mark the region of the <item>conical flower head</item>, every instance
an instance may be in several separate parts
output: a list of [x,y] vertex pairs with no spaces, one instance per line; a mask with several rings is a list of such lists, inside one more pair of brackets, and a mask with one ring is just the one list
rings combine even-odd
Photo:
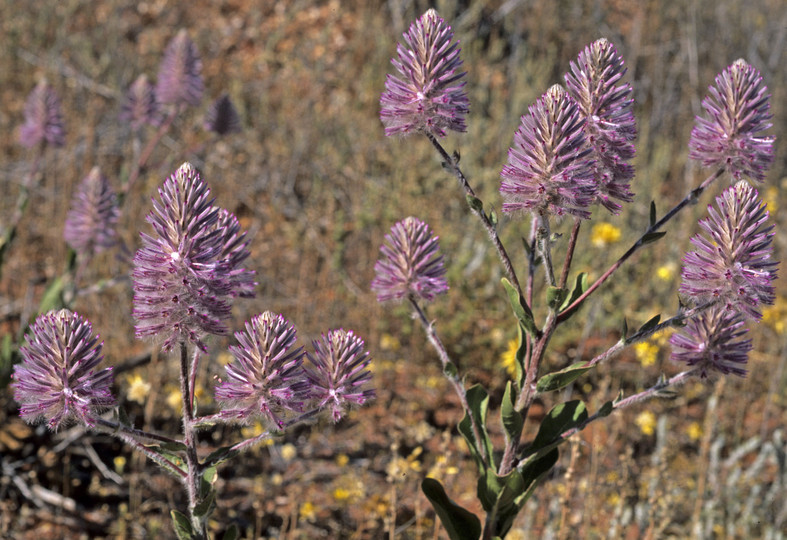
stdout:
[[704,379],[714,372],[744,376],[748,373],[745,368],[752,345],[751,339],[739,339],[748,332],[743,326],[745,319],[741,314],[730,312],[718,306],[713,306],[696,317],[689,320],[684,328],[670,337],[672,349],[671,360],[699,368],[699,375]]
[[20,348],[22,362],[14,367],[13,379],[14,399],[21,404],[20,415],[30,423],[42,418],[47,421],[49,428],[55,430],[62,425],[74,421],[90,426],[94,425],[97,417],[103,409],[116,403],[110,391],[113,382],[112,368],[95,370],[102,360],[102,344],[93,336],[90,323],[84,318],[67,310],[48,312],[38,317],[30,329],[26,345]]
[[680,292],[697,304],[717,300],[730,312],[739,312],[748,318],[761,319],[761,305],[774,303],[775,297],[772,282],[777,278],[776,269],[778,262],[772,260],[772,249],[773,225],[766,226],[768,215],[765,205],[759,200],[757,192],[744,180],[725,190],[716,200],[716,207],[708,206],[709,217],[700,221],[699,225],[707,236],[697,235],[690,240],[697,250],[685,254]]
[[167,46],[159,69],[155,95],[159,103],[163,104],[196,106],[200,103],[204,89],[204,85],[202,77],[202,64],[197,47],[191,39],[185,29],[181,29]]
[[212,103],[205,116],[204,125],[206,130],[211,131],[223,136],[232,133],[241,131],[241,120],[235,107],[228,95],[224,94]]
[[45,143],[55,147],[62,147],[65,143],[65,133],[59,97],[56,92],[46,81],[42,79],[29,95],[24,108],[24,124],[20,127],[19,140],[22,145],[29,148]]
[[770,96],[759,72],[743,59],[739,59],[717,76],[715,86],[709,87],[709,95],[701,102],[706,113],[705,117],[698,116],[689,142],[690,158],[700,161],[705,167],[720,167],[726,169],[736,181],[748,176],[762,182],[773,161],[773,149],[774,137],[761,134],[771,126]]
[[443,256],[439,254],[438,237],[433,236],[428,225],[413,217],[409,217],[394,225],[385,237],[387,244],[383,244],[380,249],[382,255],[374,267],[376,277],[371,284],[372,290],[377,293],[378,301],[398,300],[410,295],[430,302],[438,294],[442,294],[448,290],[443,261]]
[[633,102],[631,85],[619,83],[626,71],[623,60],[612,43],[602,38],[589,45],[580,53],[576,62],[571,62],[571,71],[565,75],[568,94],[577,102],[585,123],[584,133],[588,145],[592,150],[589,157],[593,159],[594,180],[597,188],[595,201],[616,215],[622,206],[615,201],[630,202],[634,199],[630,189],[630,182],[634,175],[634,168],[628,161],[634,157],[635,149],[632,143],[637,134],[634,116],[632,110]]
[[340,420],[350,405],[362,405],[375,396],[375,390],[364,388],[371,379],[371,373],[366,369],[371,361],[370,355],[365,349],[364,341],[350,330],[337,329],[329,331],[327,335],[322,335],[321,339],[313,341],[314,355],[306,353],[312,365],[306,368],[307,377],[311,385],[311,394],[318,407],[330,409],[334,422]]
[[132,128],[136,130],[146,124],[155,124],[157,121],[157,103],[153,85],[145,74],[141,74],[134,82],[129,89],[125,97],[122,107],[120,115],[121,120],[130,124]]
[[385,135],[405,135],[420,131],[435,136],[444,137],[447,130],[466,132],[465,116],[469,111],[469,101],[464,88],[466,83],[462,80],[467,73],[459,71],[462,64],[458,43],[452,43],[453,31],[437,13],[434,9],[429,9],[403,35],[406,46],[397,44],[397,59],[393,59],[392,63],[401,76],[387,75],[385,89],[381,97],[381,119],[385,127]]
[[94,167],[82,181],[72,199],[71,208],[67,214],[64,232],[64,238],[73,249],[84,256],[90,257],[113,246],[116,240],[116,226],[119,214],[115,193],[105,176],[101,174],[99,167]]
[[134,315],[137,321],[136,337],[159,336],[164,339],[164,349],[169,350],[177,344],[188,341],[204,350],[203,337],[207,334],[225,335],[228,331],[224,321],[230,316],[232,299],[237,296],[252,297],[254,292],[253,272],[240,266],[248,256],[247,243],[236,218],[230,213],[213,205],[209,190],[192,164],[186,163],[158,189],[161,202],[153,200],[154,211],[146,216],[154,231],[153,235],[141,234],[143,244],[134,257]]
[[226,366],[227,378],[215,390],[216,400],[222,403],[222,415],[229,418],[246,419],[260,415],[282,428],[284,420],[281,414],[286,411],[301,411],[304,403],[309,397],[309,387],[302,365],[304,353],[302,347],[296,347],[296,328],[281,315],[266,312],[256,316],[246,323],[246,331],[234,334],[239,344],[229,348],[236,360]]
[[527,211],[544,216],[554,215],[558,217],[571,214],[584,219],[591,217],[587,207],[593,202],[596,189],[593,177],[592,161],[588,158],[591,151],[586,143],[583,131],[585,122],[576,104],[560,85],[554,85],[533,105],[529,106],[529,114],[521,117],[521,124],[514,136],[514,144],[508,152],[508,163],[501,172],[502,181],[500,191],[504,199],[503,212]]

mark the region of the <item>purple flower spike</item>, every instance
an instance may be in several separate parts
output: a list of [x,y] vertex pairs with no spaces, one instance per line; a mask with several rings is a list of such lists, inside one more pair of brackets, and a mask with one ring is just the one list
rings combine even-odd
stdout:
[[716,85],[709,87],[709,95],[701,102],[706,112],[706,118],[698,117],[689,142],[690,158],[700,161],[705,167],[724,167],[736,181],[748,176],[762,182],[773,160],[773,149],[774,137],[760,134],[771,127],[770,96],[759,72],[740,58],[716,77]]
[[99,167],[94,167],[81,183],[72,200],[71,208],[67,215],[64,231],[64,237],[67,242],[75,251],[89,257],[115,245],[116,235],[115,227],[118,219],[118,211],[115,194],[106,178],[101,173]]
[[634,199],[630,189],[630,182],[634,175],[634,167],[627,162],[634,157],[635,149],[632,143],[637,134],[632,107],[633,103],[632,90],[629,84],[617,84],[626,72],[623,59],[618,55],[614,45],[605,39],[599,39],[587,47],[580,53],[576,62],[571,62],[571,72],[564,75],[568,93],[577,103],[586,122],[584,131],[588,145],[593,149],[590,156],[594,161],[593,170],[597,191],[595,200],[612,213],[617,214],[622,206],[615,201],[630,202]]
[[376,277],[371,284],[372,290],[377,293],[378,302],[401,299],[409,295],[430,301],[438,294],[445,293],[448,289],[443,262],[443,256],[439,254],[438,237],[433,236],[428,225],[413,217],[409,217],[394,225],[385,237],[388,244],[383,244],[380,249],[382,256],[376,263],[374,268]]
[[680,292],[699,303],[718,299],[728,311],[740,313],[749,319],[761,320],[760,305],[773,304],[775,299],[773,283],[776,278],[777,261],[771,261],[772,249],[773,226],[765,226],[768,215],[765,205],[758,198],[757,191],[743,180],[725,190],[716,200],[718,210],[709,205],[709,218],[700,220],[699,225],[709,236],[696,235],[691,241],[698,250],[687,253],[684,259]]
[[521,211],[529,211],[544,216],[553,215],[558,217],[570,214],[586,219],[591,216],[587,208],[593,201],[596,189],[593,177],[594,173],[589,155],[591,151],[586,143],[583,131],[585,123],[577,105],[560,85],[554,85],[533,105],[529,106],[529,114],[521,117],[521,124],[514,137],[514,146],[509,149],[508,163],[501,171],[502,180],[500,191],[504,200],[503,211],[510,213]]
[[200,103],[204,89],[204,83],[201,75],[202,64],[197,47],[188,35],[185,29],[181,29],[167,46],[159,69],[155,95],[160,104],[187,105],[196,106]]
[[115,403],[111,390],[113,380],[111,367],[95,371],[102,359],[102,344],[93,336],[90,323],[84,318],[67,310],[52,311],[37,318],[27,336],[27,344],[20,348],[22,362],[14,367],[13,379],[14,399],[21,404],[20,416],[31,423],[41,418],[47,421],[50,429],[55,430],[62,425],[75,421],[93,427],[99,412]]
[[234,105],[227,94],[224,94],[213,103],[205,115],[204,126],[206,130],[214,132],[222,136],[227,134],[241,131],[241,121],[237,111]]
[[30,94],[25,104],[24,111],[24,123],[20,129],[19,140],[22,145],[29,148],[45,143],[55,147],[62,147],[65,143],[65,134],[59,98],[55,90],[43,79],[37,85]]
[[234,334],[240,346],[231,346],[230,351],[236,359],[226,367],[228,380],[221,383],[215,390],[215,397],[223,406],[222,415],[228,418],[246,419],[256,416],[263,416],[276,424],[279,428],[283,427],[282,411],[301,411],[303,404],[309,397],[309,385],[306,380],[302,364],[304,352],[302,347],[296,347],[296,328],[281,315],[266,312],[256,316],[246,323],[246,331]]
[[153,85],[148,79],[146,75],[142,74],[136,79],[127,92],[120,114],[120,120],[127,122],[136,130],[146,124],[155,124],[157,120],[157,107],[156,98]]
[[385,89],[381,97],[381,119],[385,127],[385,136],[404,135],[419,131],[444,138],[447,130],[466,132],[465,115],[469,113],[469,101],[464,88],[466,82],[460,80],[467,74],[459,71],[462,65],[458,43],[451,43],[453,31],[437,13],[434,9],[428,9],[409,29],[403,36],[407,47],[397,44],[397,58],[391,61],[401,76],[387,75]]
[[322,335],[321,339],[313,342],[315,354],[306,354],[314,367],[306,369],[307,377],[312,386],[311,393],[320,408],[330,408],[334,422],[340,420],[345,413],[348,405],[362,405],[375,397],[375,390],[361,388],[371,380],[371,373],[366,369],[370,362],[370,354],[364,350],[365,342],[351,331],[338,329],[329,331],[327,336]]
[[253,272],[239,266],[248,256],[247,243],[236,218],[230,213],[213,205],[209,190],[192,164],[186,163],[158,189],[161,202],[153,200],[154,211],[147,215],[147,221],[154,227],[155,235],[141,234],[143,244],[134,257],[134,315],[137,321],[136,337],[161,336],[164,340],[164,350],[170,350],[177,344],[189,341],[206,350],[202,339],[206,334],[225,335],[228,331],[224,321],[230,316],[232,297],[254,297]]
[[742,314],[729,312],[714,305],[697,317],[689,320],[683,330],[674,334],[669,338],[672,349],[671,360],[678,362],[682,362],[699,368],[700,377],[705,378],[712,372],[745,376],[747,372],[743,367],[748,361],[748,353],[752,348],[751,339],[738,339],[748,331],[741,326],[745,323]]

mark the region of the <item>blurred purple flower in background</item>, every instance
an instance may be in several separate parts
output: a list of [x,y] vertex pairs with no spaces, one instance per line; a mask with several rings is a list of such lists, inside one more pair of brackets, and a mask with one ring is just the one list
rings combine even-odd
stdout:
[[282,411],[301,411],[304,402],[308,400],[310,386],[306,380],[302,364],[304,352],[302,347],[296,347],[296,328],[281,315],[266,312],[252,318],[246,325],[246,331],[234,334],[239,344],[229,348],[235,359],[226,369],[228,379],[215,388],[215,399],[222,403],[222,415],[229,418],[248,419],[254,416],[263,416],[276,424],[280,429],[283,425]]
[[116,233],[115,229],[119,214],[115,194],[106,178],[101,173],[99,167],[94,167],[79,185],[72,199],[71,208],[67,215],[64,230],[64,237],[67,242],[76,252],[89,257],[113,246],[116,239]]
[[630,183],[634,175],[634,167],[627,162],[634,157],[635,151],[632,141],[636,139],[637,133],[632,107],[633,103],[632,90],[629,84],[617,84],[626,72],[623,60],[612,43],[605,39],[599,39],[588,46],[580,53],[576,62],[571,62],[571,71],[565,75],[566,86],[569,94],[577,103],[582,115],[586,121],[584,131],[587,143],[593,149],[589,157],[594,160],[593,167],[596,190],[596,201],[616,215],[622,207],[615,201],[630,202],[634,199],[630,189]]
[[378,301],[398,300],[411,295],[415,298],[431,301],[437,294],[442,294],[448,290],[443,261],[443,256],[439,254],[438,237],[433,236],[428,225],[413,217],[408,217],[392,226],[389,234],[384,237],[389,244],[383,244],[380,249],[382,255],[375,265],[375,277],[371,284],[372,290],[377,293]]
[[748,332],[743,326],[745,319],[741,314],[727,311],[721,306],[713,306],[687,322],[685,327],[671,336],[669,341],[672,347],[671,360],[700,368],[700,376],[705,379],[712,372],[745,376],[747,372],[743,367],[747,362],[749,352],[752,348],[751,339],[738,339]]
[[583,131],[585,123],[577,105],[560,85],[554,85],[533,105],[528,108],[530,113],[521,117],[521,124],[514,136],[514,144],[508,152],[508,163],[501,172],[502,181],[500,191],[504,199],[503,212],[529,211],[544,216],[553,215],[558,217],[568,214],[587,219],[591,216],[587,208],[594,200],[595,190],[593,163],[589,155],[591,150],[587,145]]
[[153,85],[145,74],[141,74],[134,82],[129,89],[125,97],[122,107],[120,115],[121,120],[130,124],[133,129],[137,129],[146,124],[155,124],[157,120],[157,103]]
[[224,94],[213,102],[205,115],[204,126],[206,130],[214,132],[222,136],[227,134],[241,131],[241,120],[235,107],[228,95]]
[[715,200],[718,210],[709,205],[709,217],[698,222],[708,236],[697,235],[690,240],[697,250],[687,253],[684,259],[680,292],[699,303],[718,299],[728,311],[743,314],[746,318],[761,319],[760,306],[764,304],[773,304],[775,297],[772,283],[776,278],[776,269],[778,262],[772,260],[773,225],[764,226],[769,215],[765,205],[759,200],[757,191],[743,180],[728,188]]
[[759,72],[740,58],[716,77],[716,85],[709,87],[709,95],[701,102],[706,113],[706,118],[698,116],[689,142],[690,158],[700,161],[705,167],[724,167],[736,181],[748,176],[762,182],[773,160],[773,149],[774,137],[760,134],[772,126],[768,89],[763,83]]
[[201,75],[202,65],[198,50],[185,29],[181,29],[167,46],[159,69],[155,93],[159,104],[186,105],[196,106],[200,103],[204,89],[204,83]]
[[65,133],[59,97],[55,91],[45,80],[41,80],[28,96],[24,109],[24,124],[20,127],[19,139],[20,143],[27,148],[31,148],[45,142],[53,147],[62,147],[65,143]]
[[367,368],[371,360],[370,354],[364,349],[365,345],[364,341],[350,330],[336,329],[329,332],[318,340],[313,341],[314,355],[306,353],[312,365],[306,368],[306,374],[311,386],[311,396],[320,408],[330,408],[334,422],[338,422],[343,416],[350,405],[362,405],[375,397],[375,390],[362,388],[373,378]]
[[209,189],[191,164],[185,163],[159,189],[160,202],[153,200],[154,211],[148,214],[147,221],[154,227],[155,235],[141,234],[143,244],[134,257],[134,315],[137,321],[136,337],[159,336],[164,337],[164,350],[171,350],[175,344],[190,341],[204,350],[203,336],[207,334],[225,335],[228,331],[224,322],[230,315],[232,297],[254,297],[253,271],[239,266],[248,256],[247,243],[236,218],[230,213],[213,205]]
[[104,408],[114,405],[115,401],[111,393],[112,378],[112,368],[95,370],[103,358],[102,345],[93,335],[90,323],[84,318],[67,310],[59,310],[40,315],[29,330],[26,345],[20,348],[22,362],[14,367],[13,379],[14,399],[20,403],[20,416],[30,423],[42,418],[48,422],[49,428],[55,430],[65,423],[76,421],[90,426],[95,425],[95,419]]
[[465,116],[469,111],[469,101],[464,89],[465,81],[460,82],[466,73],[458,71],[462,65],[458,43],[451,43],[453,31],[437,13],[434,9],[428,9],[409,29],[403,36],[407,46],[397,45],[397,59],[392,59],[392,63],[402,77],[388,74],[385,84],[386,89],[381,96],[381,119],[385,127],[385,135],[405,135],[419,131],[436,136],[444,137],[447,130],[466,132]]

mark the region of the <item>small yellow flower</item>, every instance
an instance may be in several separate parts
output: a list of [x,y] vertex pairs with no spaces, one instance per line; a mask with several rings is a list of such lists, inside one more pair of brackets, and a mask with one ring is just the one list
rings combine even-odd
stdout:
[[657,267],[656,272],[656,277],[660,280],[665,282],[669,282],[673,280],[676,270],[676,265],[673,263],[669,263],[664,265]]
[[381,336],[380,343],[380,350],[387,350],[396,351],[402,348],[398,338],[390,334],[386,333]]
[[[246,438],[252,438],[260,435],[266,430],[260,421],[255,421],[254,423],[248,426],[244,426],[241,430],[241,435]],[[266,440],[271,440],[270,438]]]
[[316,519],[316,513],[314,505],[310,502],[305,502],[300,506],[299,513],[299,517],[304,520],[312,522]]
[[516,354],[519,348],[519,344],[517,339],[513,339],[508,342],[508,347],[502,355],[502,363],[508,375],[512,378],[516,376]]
[[180,390],[174,387],[173,387],[168,394],[166,400],[167,404],[177,413],[180,413],[182,409],[182,397]]
[[695,421],[688,425],[687,430],[686,430],[689,437],[693,442],[699,440],[702,435],[702,428],[699,423]]
[[768,306],[765,307],[762,312],[763,317],[762,322],[773,329],[777,333],[781,335],[785,332],[785,319],[787,319],[787,297],[781,296],[776,298],[774,305]]
[[654,434],[657,420],[655,415],[649,411],[643,411],[637,416],[635,420],[635,424],[639,427],[641,432],[645,435],[649,436]]
[[143,380],[139,374],[135,374],[127,377],[128,387],[126,394],[129,401],[134,401],[144,405],[146,399],[150,392],[151,388],[151,384]]
[[634,345],[635,354],[642,367],[648,367],[655,364],[659,350],[657,345],[650,342],[639,342]]
[[113,462],[115,470],[118,474],[123,474],[124,468],[127,462],[126,458],[122,456],[118,456],[114,458]]
[[333,498],[337,501],[342,502],[340,501],[345,501],[350,498],[351,494],[350,491],[342,487],[336,487],[333,492]]
[[226,365],[231,363],[234,359],[233,355],[227,351],[223,351],[218,354],[217,357],[218,362],[222,365]]
[[621,230],[617,227],[609,223],[602,222],[593,226],[591,233],[591,243],[597,247],[602,247],[619,241],[621,237]]
[[770,213],[770,216],[775,217],[778,210],[779,190],[778,186],[769,186],[765,191],[763,198],[766,203],[768,212]]
[[280,451],[282,459],[286,462],[288,462],[295,458],[297,454],[297,450],[295,446],[290,443],[286,443],[281,447]]
[[349,458],[346,454],[342,453],[341,453],[336,456],[335,461],[338,467],[345,467],[349,462]]

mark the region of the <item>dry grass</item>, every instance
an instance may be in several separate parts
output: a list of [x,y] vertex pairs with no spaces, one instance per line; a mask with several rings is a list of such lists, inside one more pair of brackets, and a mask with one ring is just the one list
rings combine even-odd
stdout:
[[[473,467],[454,428],[461,411],[440,375],[436,358],[404,307],[380,309],[368,287],[382,237],[396,220],[412,214],[432,224],[448,260],[451,292],[431,306],[429,313],[469,380],[483,382],[499,402],[504,383],[499,358],[516,329],[501,290],[495,258],[454,181],[441,168],[425,139],[386,140],[378,116],[378,98],[398,39],[407,24],[429,6],[423,1],[162,2],[53,2],[47,7],[6,0],[0,1],[0,138],[3,221],[11,213],[31,156],[15,142],[25,97],[43,75],[61,94],[66,117],[67,147],[47,152],[42,175],[3,270],[0,296],[4,309],[3,333],[17,338],[22,322],[32,317],[47,285],[63,272],[67,252],[61,230],[73,188],[95,164],[118,185],[128,173],[135,147],[129,130],[117,121],[121,95],[140,72],[155,77],[163,47],[179,28],[186,27],[202,53],[207,91],[204,106],[179,120],[128,199],[122,219],[122,237],[132,254],[157,185],[186,159],[201,169],[219,204],[235,212],[251,235],[251,262],[260,279],[257,299],[237,304],[234,327],[263,309],[281,312],[296,323],[304,343],[331,327],[344,326],[364,336],[374,356],[378,401],[336,426],[324,424],[302,428],[222,469],[214,532],[235,521],[249,538],[382,538],[394,530],[396,538],[432,538],[435,534],[434,515],[418,487],[426,472],[441,477],[453,498],[475,510]],[[716,73],[741,56],[760,69],[771,92],[776,136],[787,137],[786,13],[779,0],[670,2],[623,0],[537,2],[443,1],[436,6],[461,39],[472,108],[467,135],[448,137],[447,147],[460,149],[465,168],[480,197],[498,207],[499,173],[520,115],[550,84],[557,82],[581,48],[599,36],[613,40],[626,60],[636,99],[638,125],[636,203],[612,222],[625,230],[621,242],[601,251],[588,245],[574,267],[598,275],[645,225],[651,197],[664,209],[706,174],[685,160],[692,118]],[[787,474],[784,463],[787,375],[784,325],[787,288],[777,281],[782,311],[752,331],[756,346],[749,378],[681,388],[675,400],[652,402],[590,426],[565,449],[555,473],[519,517],[515,528],[527,538],[776,538],[787,525]],[[71,431],[53,435],[19,422],[8,389],[0,390],[0,534],[10,538],[171,537],[168,508],[184,504],[175,481],[105,436],[83,436],[52,451]],[[680,258],[710,195],[669,227],[668,241],[641,255],[553,341],[552,367],[610,346],[625,315],[631,326],[676,308],[676,282],[654,280],[652,269]],[[133,338],[129,281],[77,298],[75,306],[104,338],[108,363],[122,367],[150,346]],[[620,390],[630,393],[675,370],[661,347],[654,365],[644,366],[631,351],[572,389],[594,409]],[[137,425],[173,431],[179,424],[165,400],[177,376],[163,356],[134,371],[154,386],[145,406],[124,402]],[[222,140],[209,139],[199,127],[206,104],[226,90],[240,110],[245,131]],[[762,191],[779,210],[787,206],[787,154],[779,141],[775,165]],[[81,287],[105,276],[128,276],[129,259],[104,256],[90,264]],[[505,244],[518,247],[525,223],[502,220]],[[634,421],[645,409],[654,413],[654,433],[646,435]],[[775,212],[780,259],[785,254],[785,214]],[[206,448],[240,436],[230,428],[203,440]],[[96,470],[97,458],[111,470],[124,468],[122,485]],[[117,375],[119,396],[124,396],[127,372]],[[75,512],[52,503],[76,501]],[[205,374],[205,382],[220,369],[216,361]],[[215,355],[227,344],[216,339]]]

